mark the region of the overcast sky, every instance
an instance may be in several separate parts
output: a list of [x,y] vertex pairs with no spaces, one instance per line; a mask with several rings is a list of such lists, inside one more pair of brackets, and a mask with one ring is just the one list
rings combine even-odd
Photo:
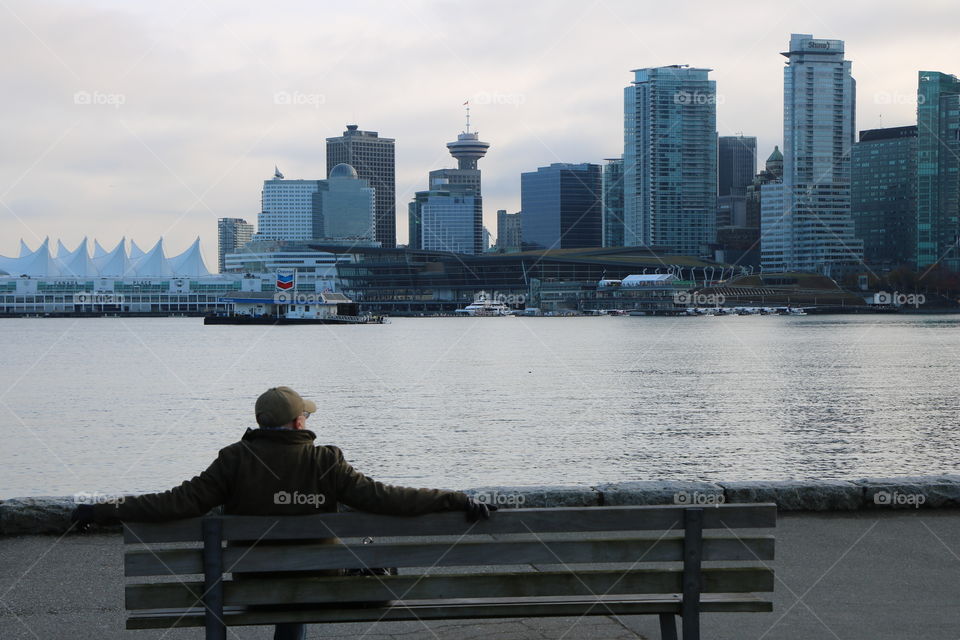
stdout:
[[443,1],[325,2],[0,2],[2,152],[0,156],[0,255],[16,255],[20,237],[34,248],[46,235],[72,248],[86,235],[112,247],[124,235],[147,249],[162,234],[170,256],[200,236],[209,267],[215,269],[217,217],[257,218],[262,184],[277,164],[289,179],[325,177],[325,137],[339,135],[349,122],[397,139],[398,242],[407,241],[406,205],[414,192],[425,188],[428,170],[455,165],[444,146],[463,128],[463,101],[471,100],[473,125],[492,147],[482,162],[486,224],[495,235],[496,209],[519,210],[520,173],[554,162],[596,162],[622,154],[623,92],[635,68],[681,63],[710,68],[717,83],[719,135],[757,135],[760,164],[782,137],[782,56],[792,32],[844,40],[858,86],[857,129],[914,124],[918,69],[960,74],[960,5],[954,0],[911,2],[661,2],[605,0],[594,2]]

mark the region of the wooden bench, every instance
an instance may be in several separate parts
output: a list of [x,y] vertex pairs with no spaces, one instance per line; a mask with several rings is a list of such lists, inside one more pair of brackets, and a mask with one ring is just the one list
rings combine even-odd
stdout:
[[[682,617],[683,640],[699,639],[700,612],[772,612],[773,570],[764,563],[774,558],[774,536],[741,530],[776,527],[776,507],[773,503],[703,507],[663,506],[514,509],[498,511],[488,520],[468,524],[462,511],[411,517],[382,516],[358,512],[279,517],[214,516],[163,523],[128,523],[124,526],[126,591],[127,629],[206,626],[206,638],[222,640],[231,625],[263,625],[281,622],[327,623],[605,615],[659,614],[662,639],[676,640],[676,616]],[[401,574],[386,576],[278,577],[268,572],[299,572],[362,567],[398,567]],[[302,539],[340,537],[342,544],[317,544]],[[247,546],[224,545],[224,541],[247,541]],[[374,544],[362,544],[365,536],[375,536]],[[235,572],[244,572],[243,580],[227,576]]]

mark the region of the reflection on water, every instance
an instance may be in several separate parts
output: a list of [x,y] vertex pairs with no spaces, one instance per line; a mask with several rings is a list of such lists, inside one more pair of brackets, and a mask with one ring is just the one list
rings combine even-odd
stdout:
[[287,384],[316,400],[321,412],[309,420],[319,442],[339,445],[356,468],[386,482],[459,488],[495,484],[590,484],[640,479],[852,478],[870,475],[957,473],[960,450],[956,365],[960,351],[960,318],[904,316],[680,317],[394,319],[388,326],[204,327],[199,319],[3,319],[5,357],[0,365],[0,424],[4,432],[0,496],[69,494],[78,491],[141,491],[167,488],[197,473],[253,423],[253,401],[268,386]]

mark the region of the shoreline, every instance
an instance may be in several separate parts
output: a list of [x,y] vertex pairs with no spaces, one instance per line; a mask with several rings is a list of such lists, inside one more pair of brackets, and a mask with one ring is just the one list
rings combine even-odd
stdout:
[[[960,473],[939,475],[862,478],[848,481],[831,480],[719,481],[640,481],[599,484],[591,487],[567,486],[493,486],[462,489],[468,495],[503,508],[519,507],[532,508],[671,504],[708,507],[716,504],[774,502],[780,512],[846,512],[960,508]],[[0,499],[0,536],[12,536],[42,534],[62,534],[70,528],[70,514],[78,502],[74,496],[36,496]],[[100,500],[109,500],[108,496],[96,496]]]

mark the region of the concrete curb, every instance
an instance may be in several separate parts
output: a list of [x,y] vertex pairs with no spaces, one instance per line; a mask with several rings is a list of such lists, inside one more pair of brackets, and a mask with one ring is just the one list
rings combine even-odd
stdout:
[[[595,487],[557,486],[482,487],[464,490],[469,495],[502,508],[521,507],[565,507],[674,504],[694,506],[733,503],[774,502],[780,511],[802,511],[817,512],[898,509],[960,508],[960,475],[945,474],[930,476],[866,478],[849,481],[829,480],[721,481],[715,483],[692,481],[644,481],[602,484]],[[77,503],[76,497],[40,497],[13,498],[0,501],[0,535],[62,534],[70,528],[70,515]]]

